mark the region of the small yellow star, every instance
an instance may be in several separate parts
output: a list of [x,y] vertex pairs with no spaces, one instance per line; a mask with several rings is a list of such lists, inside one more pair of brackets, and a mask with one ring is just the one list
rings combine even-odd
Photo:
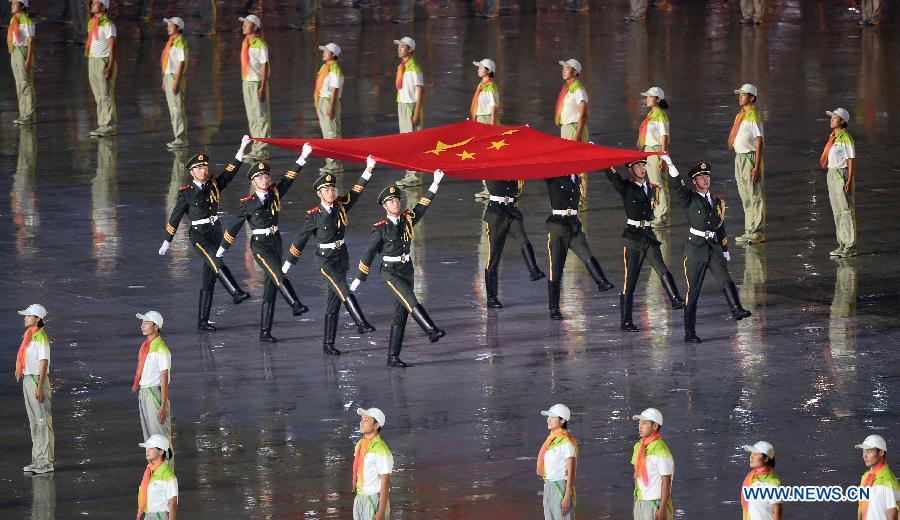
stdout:
[[518,129],[511,129],[507,131],[502,133],[501,135],[511,135],[519,131]]
[[461,158],[461,160],[474,159],[476,154],[477,153],[470,153],[463,149],[462,153],[456,154],[457,156]]
[[500,150],[503,146],[508,146],[504,139],[499,141],[491,141],[491,144],[488,149]]

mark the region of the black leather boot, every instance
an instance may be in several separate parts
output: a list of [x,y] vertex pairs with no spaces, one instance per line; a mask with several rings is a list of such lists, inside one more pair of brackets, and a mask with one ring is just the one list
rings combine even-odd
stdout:
[[338,313],[328,314],[325,317],[323,350],[326,354],[333,355],[340,355],[340,351],[334,347],[338,322]]
[[234,304],[239,304],[252,297],[250,294],[243,291],[238,285],[230,270],[226,265],[223,264],[219,266],[217,277],[221,283],[232,297]]
[[274,315],[274,302],[270,303],[263,303],[261,307],[261,322],[259,339],[263,342],[273,343],[277,342],[277,339],[271,335],[271,331]]
[[549,307],[551,320],[563,320],[564,318],[560,311],[560,285],[559,281],[548,281]]
[[289,279],[283,278],[282,282],[278,286],[278,290],[290,306],[291,306],[293,315],[298,316],[308,312],[309,308],[301,303]]
[[533,248],[530,242],[526,242],[521,246],[521,250],[524,260],[529,271],[531,280],[535,281],[546,277],[546,275],[539,269],[537,265]]
[[597,285],[600,292],[606,291],[615,287],[606,277],[599,263],[595,257],[591,257],[587,265],[588,272]]
[[641,329],[634,325],[632,318],[633,298],[633,293],[627,294],[620,294],[621,330],[631,332],[637,332]]
[[752,313],[741,306],[740,300],[737,288],[733,281],[726,282],[724,289],[726,299],[730,308],[732,317],[735,321],[739,321],[752,315]]
[[198,322],[198,330],[202,331],[213,332],[218,329],[209,323],[209,318],[211,310],[213,291],[211,290],[201,290],[199,299]]
[[503,308],[502,304],[497,297],[498,283],[498,271],[485,269],[484,273],[487,298],[486,304],[487,308]]
[[366,334],[376,331],[375,327],[368,323],[358,302],[353,294],[349,294],[346,298],[344,303],[347,310],[357,327],[359,334]]
[[683,308],[685,304],[679,293],[677,286],[675,285],[674,278],[671,272],[666,272],[661,278],[662,284],[667,295],[670,300],[673,309],[677,310]]
[[391,330],[389,344],[389,353],[387,363],[388,366],[395,367],[407,367],[407,364],[400,359],[399,356],[402,346],[403,338],[405,330],[405,326],[400,326],[392,325]]
[[442,329],[438,329],[420,303],[412,308],[411,313],[412,316],[418,325],[428,334],[430,342],[433,343],[438,342],[440,338],[445,336],[447,334]]
[[689,304],[684,307],[684,320],[685,334],[684,338],[685,342],[696,343],[702,343],[701,339],[695,334],[696,310],[695,306],[693,310]]

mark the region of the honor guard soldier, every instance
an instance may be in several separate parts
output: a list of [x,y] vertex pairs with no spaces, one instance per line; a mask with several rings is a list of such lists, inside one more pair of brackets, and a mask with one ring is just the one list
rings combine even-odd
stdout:
[[623,255],[625,278],[623,290],[620,296],[621,327],[622,331],[636,332],[640,330],[633,324],[632,313],[634,292],[641,272],[642,264],[646,258],[658,275],[674,309],[684,308],[684,302],[680,296],[672,274],[667,268],[660,249],[660,244],[650,224],[654,221],[654,212],[661,195],[661,187],[647,181],[647,161],[642,159],[628,164],[630,181],[623,180],[614,168],[607,169],[606,174],[615,189],[622,197],[626,215],[626,224],[622,236],[625,240]]
[[600,292],[611,289],[615,286],[606,278],[601,266],[590,250],[578,214],[581,191],[582,176],[575,174],[545,179],[549,194],[552,211],[547,220],[548,229],[549,279],[549,306],[551,319],[564,320],[559,307],[562,274],[569,248],[582,260]]
[[290,281],[284,276],[279,267],[282,261],[282,242],[278,227],[279,214],[282,207],[281,200],[291,186],[312,150],[310,144],[304,143],[301,155],[297,161],[298,171],[287,171],[277,185],[272,186],[269,166],[263,162],[255,164],[247,175],[255,191],[250,195],[242,199],[236,220],[225,233],[223,243],[215,255],[220,258],[232,244],[246,221],[250,226],[252,235],[251,248],[254,259],[263,271],[265,278],[264,291],[261,310],[260,341],[273,343],[278,340],[271,335],[274,312],[275,292],[280,292],[291,308],[294,316],[298,316],[308,311],[308,307],[301,303]]
[[286,273],[299,259],[309,239],[314,236],[318,242],[316,256],[319,262],[319,270],[328,282],[328,298],[326,310],[323,349],[326,354],[339,355],[340,351],[334,347],[338,323],[338,311],[342,302],[357,326],[359,334],[371,333],[376,329],[368,323],[354,295],[350,292],[346,279],[349,268],[349,257],[344,238],[348,221],[348,213],[359,199],[370,177],[376,161],[370,156],[366,160],[367,168],[348,194],[338,197],[335,186],[336,178],[334,174],[327,173],[316,180],[313,187],[320,200],[320,204],[308,211],[303,227],[291,246],[289,255],[281,270]]
[[519,244],[532,281],[536,281],[546,276],[537,266],[533,247],[527,237],[523,223],[523,216],[519,208],[519,198],[522,185],[520,181],[484,181],[489,194],[489,200],[482,217],[489,243],[488,256],[484,274],[488,308],[503,308],[502,303],[497,299],[498,287],[498,269],[507,236],[511,236]]
[[[685,275],[688,286],[684,313],[685,341],[695,343],[701,342],[695,331],[697,302],[704,277],[708,269],[723,286],[726,298],[735,322],[750,316],[751,312],[742,308],[737,289],[728,271],[727,264],[730,259],[727,236],[724,225],[725,217],[725,199],[709,192],[711,181],[710,163],[703,161],[694,166],[688,174],[693,186],[689,188],[687,179],[682,179],[680,183],[676,183],[676,197],[679,205],[687,209],[687,216],[690,227],[690,234],[684,244],[685,264]],[[679,175],[668,156],[664,156],[671,176],[676,179]]]
[[217,278],[231,295],[234,304],[240,304],[251,296],[242,290],[227,266],[219,259],[213,257],[214,252],[221,245],[223,234],[217,214],[221,193],[231,182],[239,170],[243,160],[243,151],[250,141],[250,137],[245,135],[234,159],[218,177],[211,177],[208,170],[209,156],[202,153],[192,156],[186,164],[188,171],[193,179],[191,183],[181,187],[178,193],[177,201],[166,226],[165,238],[159,250],[159,255],[165,255],[184,215],[192,222],[189,233],[190,240],[203,262],[202,281],[199,303],[198,320],[198,330],[215,331],[215,327],[209,323],[213,292]]
[[429,340],[433,343],[445,336],[445,332],[437,327],[416,297],[414,291],[414,272],[410,254],[411,243],[414,235],[414,227],[423,217],[437,191],[444,174],[440,169],[434,171],[434,180],[429,189],[419,200],[413,209],[408,209],[401,212],[401,191],[395,184],[384,188],[378,196],[378,203],[385,208],[387,218],[374,224],[368,249],[359,263],[359,274],[350,287],[351,291],[355,291],[361,281],[366,279],[373,261],[377,253],[382,255],[381,271],[384,282],[397,298],[390,336],[388,365],[394,367],[403,367],[407,366],[399,357],[408,316],[411,314],[416,322],[429,336]]

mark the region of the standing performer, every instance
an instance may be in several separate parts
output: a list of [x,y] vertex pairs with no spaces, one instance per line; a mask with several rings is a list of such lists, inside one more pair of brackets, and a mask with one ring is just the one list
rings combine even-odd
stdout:
[[116,66],[116,43],[117,33],[115,25],[108,15],[109,0],[92,0],[91,5],[92,17],[88,24],[87,38],[85,44],[85,54],[88,58],[89,78],[90,83],[97,107],[98,128],[90,132],[90,137],[106,137],[118,134],[115,98]]
[[[659,152],[668,153],[670,139],[669,126],[669,119],[665,110],[669,108],[663,89],[656,87],[651,87],[648,91],[641,93],[649,110],[648,114],[640,125],[637,145],[640,150],[647,152]],[[657,200],[654,210],[654,219],[652,223],[654,227],[668,226],[670,199],[668,178],[662,170],[662,162],[659,156],[654,155],[647,158],[646,163],[646,171],[650,182],[655,184],[659,187],[657,191]]]
[[245,135],[234,159],[218,177],[210,178],[208,167],[209,156],[202,153],[192,156],[186,165],[193,181],[179,189],[177,200],[166,227],[165,238],[159,250],[159,255],[165,255],[184,215],[188,217],[191,223],[189,238],[203,261],[202,277],[198,316],[198,330],[215,331],[216,329],[209,321],[215,284],[217,278],[231,295],[234,304],[238,304],[250,298],[250,294],[243,291],[227,266],[220,260],[215,259],[211,255],[221,244],[223,235],[218,213],[221,193],[233,179],[239,170],[243,160],[243,151],[250,142],[250,137]]
[[[322,133],[324,139],[341,139],[341,97],[343,89],[344,76],[338,61],[341,49],[336,43],[329,43],[318,48],[323,51],[322,58],[323,63],[318,72],[314,92],[314,104]],[[319,170],[321,174],[337,174],[343,171],[342,162],[326,157],[324,167]]]
[[583,142],[588,142],[587,114],[588,94],[579,78],[582,70],[581,63],[574,59],[558,62],[562,67],[562,77],[565,82],[559,94],[555,111],[555,123],[560,126],[561,138]]
[[166,144],[169,149],[188,147],[187,132],[187,118],[184,104],[185,94],[185,87],[184,74],[187,63],[187,50],[186,41],[183,35],[184,22],[180,17],[164,18],[163,22],[167,25],[168,39],[161,56],[162,80],[162,88],[165,94],[170,114],[174,137],[173,141]]
[[[709,163],[703,161],[694,166],[689,173],[693,188],[688,188],[688,179],[682,179],[676,186],[676,198],[681,206],[685,208],[690,228],[690,235],[684,243],[684,269],[688,289],[684,315],[685,341],[695,343],[701,342],[695,331],[697,303],[704,278],[708,269],[723,286],[726,299],[731,310],[732,317],[736,322],[752,315],[742,307],[737,289],[728,271],[727,264],[730,259],[727,236],[724,225],[725,217],[725,201],[722,197],[710,194],[711,174]],[[671,177],[677,178],[679,173],[665,156]]]
[[160,435],[171,444],[171,418],[169,402],[169,386],[171,370],[171,352],[160,335],[164,320],[158,311],[150,311],[144,314],[135,314],[136,318],[141,320],[141,332],[146,338],[139,350],[137,367],[131,392],[138,392],[139,415],[144,439],[148,439],[153,435]]
[[775,499],[752,498],[746,496],[747,489],[754,488],[776,488],[782,485],[780,478],[774,473],[775,461],[775,454],[774,447],[766,441],[760,441],[751,446],[746,444],[742,447],[744,451],[750,453],[749,465],[751,469],[742,481],[741,502],[744,520],[781,520],[783,513],[783,504]]
[[765,0],[740,0],[741,19],[740,24],[760,24],[762,23],[765,10]]
[[656,408],[648,408],[639,415],[635,415],[631,419],[639,421],[639,441],[635,443],[631,463],[634,467],[634,478],[635,482],[633,508],[633,520],[674,520],[674,508],[671,499],[671,492],[674,473],[674,461],[671,453],[660,432],[663,424],[663,416]]
[[488,308],[503,308],[502,304],[497,297],[498,292],[499,266],[507,236],[512,237],[519,245],[532,282],[547,276],[537,266],[533,247],[528,239],[524,226],[524,218],[519,208],[519,197],[521,193],[521,181],[485,181],[489,194],[489,201],[482,216],[488,240],[488,254],[484,274]]
[[28,13],[29,0],[11,0],[11,17],[8,29],[7,41],[11,67],[15,82],[19,113],[18,118],[13,121],[15,125],[24,125],[36,123],[34,84],[33,78],[34,62],[33,48],[35,35],[35,26]]
[[145,448],[145,453],[147,464],[139,489],[136,520],[175,520],[178,501],[178,483],[172,467],[165,461],[172,456],[169,438],[156,434],[146,439],[139,447]]
[[855,212],[855,150],[854,141],[847,128],[850,115],[845,108],[838,108],[833,111],[825,111],[830,117],[831,134],[820,159],[821,167],[826,170],[829,196],[834,217],[838,248],[830,252],[830,256],[843,257],[855,256],[857,238]]
[[355,291],[359,284],[366,279],[376,255],[381,254],[382,258],[381,271],[384,282],[397,298],[389,343],[388,365],[394,367],[407,367],[406,363],[399,358],[408,317],[410,313],[418,325],[428,334],[430,342],[434,343],[447,334],[435,325],[426,311],[416,298],[414,291],[414,272],[410,254],[411,245],[414,234],[414,227],[423,217],[437,191],[444,174],[440,169],[434,171],[434,179],[429,189],[419,200],[413,209],[401,210],[401,190],[396,186],[389,186],[383,189],[378,196],[378,203],[385,209],[387,218],[374,224],[368,249],[359,263],[359,273],[350,286],[351,291]]
[[568,423],[571,418],[571,413],[568,407],[562,404],[555,404],[548,410],[540,413],[547,417],[547,428],[550,432],[540,449],[537,459],[536,472],[544,480],[543,495],[544,520],[571,520],[575,517],[574,512],[576,499],[574,482],[576,477],[576,459],[578,455],[577,441],[568,433]]
[[888,466],[886,458],[886,443],[884,438],[879,435],[869,435],[863,442],[854,447],[863,450],[863,460],[868,469],[861,477],[860,487],[869,488],[869,500],[859,500],[857,519],[862,520],[898,520],[898,501],[900,501],[900,485],[897,478]]
[[350,292],[346,279],[349,268],[349,256],[344,240],[349,212],[359,199],[371,175],[376,162],[370,155],[366,161],[366,169],[348,194],[338,197],[335,186],[336,178],[331,174],[325,174],[316,180],[313,187],[320,200],[320,204],[308,211],[303,227],[291,245],[288,259],[281,268],[284,274],[298,261],[309,239],[314,236],[318,244],[316,254],[319,264],[319,272],[329,281],[323,347],[324,352],[331,355],[340,355],[340,351],[334,347],[338,323],[338,312],[342,302],[354,321],[360,334],[372,333],[376,329],[368,323],[354,295]]
[[606,174],[615,189],[622,197],[626,215],[626,225],[622,235],[625,240],[623,255],[625,279],[622,293],[620,297],[621,320],[620,324],[623,331],[636,332],[640,329],[634,325],[632,315],[634,291],[640,276],[642,265],[645,259],[649,262],[659,277],[674,310],[684,308],[684,302],[680,296],[672,274],[667,267],[660,249],[660,243],[651,226],[662,188],[647,181],[647,160],[642,159],[628,164],[630,181],[623,180],[614,168],[607,169]]
[[[477,73],[480,80],[477,86],[471,103],[470,112],[472,120],[482,123],[494,125],[499,124],[499,94],[497,86],[493,80],[496,69],[496,63],[492,60],[486,58],[472,63],[478,67]],[[490,193],[484,181],[482,181],[484,189],[474,195],[476,199],[486,199],[490,198]]]
[[[258,16],[251,14],[238,19],[242,22],[242,33],[244,37],[240,54],[243,96],[250,135],[255,138],[271,138],[270,122],[271,118],[269,92],[268,85],[270,71],[267,42],[261,37],[261,21]],[[259,161],[265,161],[268,157],[268,145],[257,141],[252,144],[251,152],[246,156]]]
[[392,453],[380,435],[385,423],[385,415],[380,409],[372,407],[368,409],[358,408],[356,413],[361,416],[359,430],[363,437],[355,446],[352,480],[353,489],[356,493],[353,509],[353,520],[384,520],[390,518],[390,484],[393,461]]
[[551,216],[547,218],[548,234],[549,276],[548,285],[550,318],[556,320],[565,319],[560,311],[560,296],[562,275],[568,253],[570,249],[581,259],[601,293],[615,286],[608,281],[599,262],[594,256],[590,249],[578,215],[579,204],[581,197],[583,179],[578,173],[559,177],[545,179],[547,186],[552,210]]
[[728,147],[735,150],[735,176],[743,206],[745,219],[744,234],[734,239],[738,242],[759,243],[765,240],[764,230],[766,217],[763,153],[764,140],[762,120],[755,106],[758,96],[758,89],[750,84],[744,84],[739,90],[735,90],[741,109],[736,116],[728,138]]
[[255,192],[242,199],[236,220],[224,234],[223,243],[216,252],[216,256],[221,258],[226,250],[230,248],[240,230],[246,221],[250,225],[252,234],[251,249],[255,260],[262,270],[265,277],[264,291],[261,309],[260,341],[274,343],[278,340],[271,335],[276,291],[280,293],[291,307],[294,316],[298,316],[308,311],[308,307],[301,303],[291,283],[278,268],[282,261],[282,242],[278,227],[279,214],[282,207],[281,200],[291,186],[312,150],[310,144],[304,143],[300,157],[297,159],[298,171],[287,171],[276,186],[271,185],[270,170],[267,164],[261,162],[253,166],[248,175]]
[[[411,37],[405,36],[399,40],[393,40],[397,47],[397,54],[401,61],[397,68],[395,84],[397,91],[398,118],[400,134],[423,129],[424,76],[421,68],[414,57],[416,42]],[[418,186],[422,184],[421,174],[412,170],[407,170],[404,177],[396,183],[397,186],[406,187]]]
[[16,357],[15,374],[17,382],[23,379],[23,394],[29,421],[32,444],[31,462],[27,466],[23,467],[23,471],[41,474],[54,471],[55,451],[55,443],[51,405],[51,396],[52,392],[49,377],[50,349],[49,339],[44,329],[44,319],[48,313],[41,304],[33,304],[17,313],[23,317],[25,329]]

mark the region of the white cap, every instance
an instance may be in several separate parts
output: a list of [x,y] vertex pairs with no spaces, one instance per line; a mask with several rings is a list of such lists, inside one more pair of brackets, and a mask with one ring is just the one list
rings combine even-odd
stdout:
[[102,5],[106,8],[108,9],[109,8],[110,0],[99,0]]
[[168,452],[170,448],[169,440],[164,436],[160,434],[155,434],[150,437],[143,443],[139,443],[139,447],[146,448],[156,448]]
[[744,84],[739,89],[734,91],[734,94],[739,94],[741,93],[753,95],[754,97],[758,98],[758,91],[757,87],[751,84]]
[[579,74],[581,73],[582,69],[580,62],[574,59],[570,59],[558,62],[560,66],[567,67],[571,67]]
[[766,455],[770,460],[775,458],[775,451],[773,446],[768,442],[764,441],[760,441],[751,446],[749,445],[743,445],[742,447],[745,452],[752,453],[756,453]]
[[560,404],[556,404],[551,406],[549,410],[543,411],[542,410],[541,415],[552,417],[556,417],[564,420],[568,422],[571,418],[571,414],[570,410],[566,405]]
[[170,18],[164,18],[163,21],[166,24],[174,24],[183,30],[185,25],[185,23],[182,18],[178,17],[174,17]]
[[472,61],[473,65],[481,67],[485,67],[487,69],[491,72],[496,72],[496,65],[494,61],[486,58],[479,61]]
[[378,408],[374,407],[367,409],[361,408],[357,408],[357,414],[363,417],[372,417],[376,421],[379,426],[384,427],[386,418],[384,413]]
[[393,40],[393,43],[398,45],[402,44],[407,46],[414,51],[416,47],[416,43],[414,39],[408,36],[404,36],[399,40]]
[[849,122],[850,117],[849,113],[846,109],[842,108],[837,108],[832,111],[826,111],[827,116],[836,116],[840,118],[845,122]]
[[887,452],[886,442],[882,436],[878,435],[869,435],[863,442],[862,444],[855,445],[855,448],[862,449],[878,449]]
[[319,50],[327,50],[336,56],[338,56],[342,53],[340,46],[334,43],[329,43],[323,46],[318,46]]
[[42,319],[47,315],[47,310],[42,305],[38,304],[30,304],[26,309],[18,311],[18,314],[23,315],[32,315]]
[[17,1],[23,4],[24,7],[29,7],[29,0],[9,0],[10,3],[12,3]]
[[137,313],[135,317],[143,321],[147,321],[155,323],[159,328],[163,328],[163,317],[159,312],[155,311],[149,311],[144,314]]
[[649,89],[645,92],[641,92],[641,96],[648,97],[655,96],[661,100],[665,99],[665,94],[662,88],[654,86]]
[[255,15],[251,14],[244,17],[238,17],[241,22],[247,21],[253,23],[257,28],[261,28],[261,21],[259,17]]
[[640,415],[636,415],[632,416],[632,420],[645,420],[654,422],[661,426],[663,425],[663,417],[660,411],[654,408],[646,408]]

